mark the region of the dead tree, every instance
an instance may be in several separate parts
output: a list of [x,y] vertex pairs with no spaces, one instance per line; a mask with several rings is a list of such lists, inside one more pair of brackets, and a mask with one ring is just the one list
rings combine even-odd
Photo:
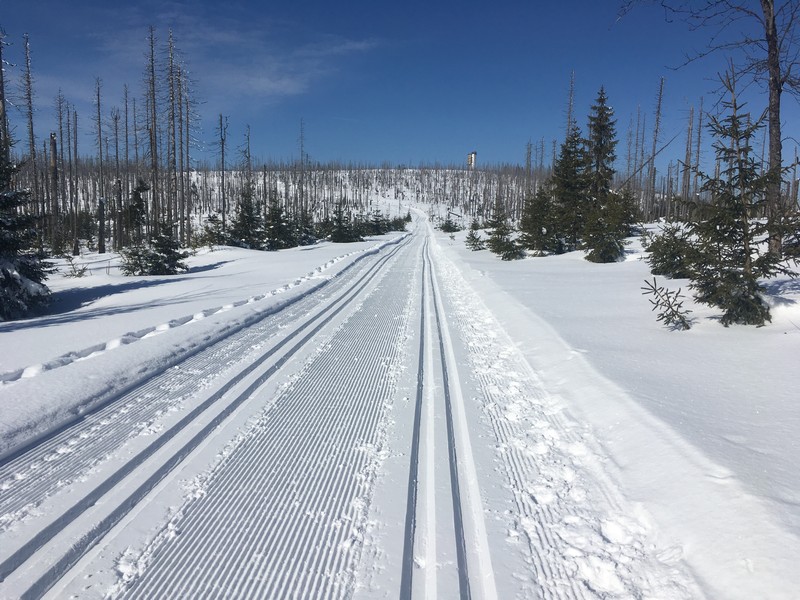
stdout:
[[7,165],[11,162],[10,157],[10,150],[11,144],[8,119],[6,110],[5,87],[3,52],[3,48],[6,44],[4,40],[5,36],[5,32],[0,27],[0,160]]
[[[768,91],[767,116],[769,139],[768,161],[769,171],[775,174],[767,193],[767,215],[771,221],[779,223],[784,207],[781,198],[782,181],[780,175],[783,171],[781,111],[781,97],[784,89],[800,96],[800,3],[796,0],[703,0],[692,2],[685,0],[623,0],[621,14],[625,14],[639,3],[657,4],[663,7],[668,18],[678,17],[693,29],[708,29],[712,32],[705,50],[686,57],[684,65],[715,53],[738,54],[736,74],[766,85]],[[782,237],[779,225],[769,234],[769,251],[774,254],[781,254]]]
[[156,44],[155,29],[152,25],[149,30],[149,52],[146,81],[147,85],[147,124],[149,136],[151,195],[151,227],[154,233],[158,234],[161,211],[159,191],[159,168],[158,135],[158,115],[156,91],[157,84],[156,77],[156,63],[155,48]]
[[44,194],[41,195],[38,180],[38,170],[36,144],[33,115],[34,114],[33,99],[34,98],[32,73],[31,66],[31,57],[29,37],[27,33],[24,36],[25,70],[22,83],[22,89],[26,110],[26,117],[28,132],[30,169],[32,184],[31,195],[31,199],[39,215],[43,216],[46,212]]

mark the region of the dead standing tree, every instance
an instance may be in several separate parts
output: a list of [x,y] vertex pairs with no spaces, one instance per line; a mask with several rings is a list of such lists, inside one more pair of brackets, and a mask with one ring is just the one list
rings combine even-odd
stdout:
[[[657,4],[664,8],[667,18],[676,17],[684,21],[693,29],[709,29],[712,33],[705,51],[686,57],[686,64],[715,53],[738,54],[737,77],[746,76],[759,83],[766,83],[768,94],[767,114],[769,138],[768,164],[770,172],[782,173],[781,95],[785,89],[800,96],[800,1],[791,0],[623,0],[621,14],[626,14],[637,4]],[[782,181],[776,176],[767,193],[767,216],[774,222],[779,222],[784,209],[781,199]],[[780,255],[782,242],[781,232],[779,227],[769,233],[769,248],[771,253]]]
[[3,47],[7,44],[4,40],[6,36],[2,28],[0,28],[0,160],[6,163],[10,163],[10,153],[11,143],[9,129],[9,124],[6,111],[5,84],[4,76],[5,70],[3,56]]

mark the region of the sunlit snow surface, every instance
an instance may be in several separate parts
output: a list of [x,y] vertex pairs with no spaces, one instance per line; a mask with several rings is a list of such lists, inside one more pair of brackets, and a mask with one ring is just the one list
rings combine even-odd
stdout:
[[[581,253],[503,263],[488,252],[467,252],[462,231],[451,237],[436,231],[431,252],[454,342],[455,361],[463,366],[466,411],[487,526],[498,597],[694,598],[793,598],[800,586],[796,557],[800,555],[800,403],[796,402],[800,379],[800,285],[786,278],[768,283],[773,322],[762,328],[721,327],[713,310],[689,302],[695,327],[684,333],[661,328],[640,289],[649,274],[637,241],[633,239],[625,262],[601,266],[584,261]],[[46,433],[115,391],[124,389],[224,332],[325,286],[338,272],[393,240],[377,238],[353,245],[320,244],[271,254],[230,248],[205,249],[189,260],[190,272],[173,277],[126,278],[119,274],[115,256],[86,255],[90,276],[78,279],[54,275],[48,283],[57,297],[49,315],[0,326],[0,453],[6,454],[27,439]],[[358,597],[396,596],[397,530],[405,509],[410,399],[389,402],[376,414],[381,426],[359,450],[365,484],[346,509],[367,525],[342,540],[342,555],[361,557],[349,588]],[[165,497],[161,511],[142,509],[106,551],[98,548],[75,567],[78,575],[50,593],[82,595],[87,574],[97,571],[100,582],[86,597],[120,594],[152,565],[149,550],[180,534],[181,513],[207,492],[218,468],[259,430],[259,414],[243,418],[223,449],[208,454],[207,466]],[[402,383],[415,368],[414,357],[398,349],[386,363],[403,397]],[[26,505],[0,516],[0,535],[14,535],[15,527],[37,516],[38,506]],[[170,419],[159,414],[134,426],[141,439],[159,434]],[[689,283],[662,281],[674,290]],[[14,483],[0,481],[0,495]],[[295,385],[286,379],[275,393]],[[76,452],[67,444],[56,452]],[[419,570],[430,568],[417,556]]]

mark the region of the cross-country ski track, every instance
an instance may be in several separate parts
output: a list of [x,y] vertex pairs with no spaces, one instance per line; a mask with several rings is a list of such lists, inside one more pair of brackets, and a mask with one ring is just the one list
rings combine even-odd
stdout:
[[[417,217],[411,233],[364,253],[326,282],[243,323],[222,329],[204,345],[187,350],[74,420],[14,451],[0,461],[0,597],[5,598],[520,598],[695,598],[703,595],[677,552],[662,546],[604,471],[602,447],[550,394],[440,247],[429,224]],[[8,384],[26,386],[25,376]]]

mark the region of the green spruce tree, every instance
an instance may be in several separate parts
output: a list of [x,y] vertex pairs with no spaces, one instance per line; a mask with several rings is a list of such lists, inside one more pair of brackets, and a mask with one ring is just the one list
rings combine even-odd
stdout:
[[510,226],[508,217],[502,196],[498,194],[493,208],[492,217],[486,224],[492,229],[490,235],[486,243],[487,248],[503,260],[514,260],[522,257],[523,253],[521,248],[512,237],[513,230]]
[[34,217],[19,210],[29,202],[29,192],[12,189],[12,178],[17,169],[0,153],[0,320],[10,320],[26,316],[29,312],[44,306],[49,302],[51,295],[50,291],[44,283],[51,266],[42,260],[32,249],[36,239]]
[[200,242],[212,249],[216,245],[223,245],[227,243],[227,238],[223,230],[221,215],[218,211],[217,213],[208,214],[200,239]]
[[563,239],[558,235],[555,212],[549,185],[540,186],[534,195],[528,198],[524,205],[519,227],[520,232],[519,241],[524,248],[539,256],[551,253],[563,253]]
[[338,243],[348,243],[350,242],[363,241],[359,232],[359,224],[353,221],[350,214],[345,212],[345,199],[340,199],[335,208],[330,237],[331,241]]
[[697,260],[695,246],[690,236],[686,225],[678,220],[665,222],[660,232],[654,235],[645,234],[643,240],[644,249],[649,253],[646,260],[653,275],[660,275],[672,278],[690,278],[693,266]]
[[289,222],[279,200],[278,195],[276,190],[272,190],[270,194],[265,225],[265,249],[272,251],[284,249],[296,246],[294,232],[293,228]]
[[553,172],[550,182],[552,189],[552,215],[553,235],[557,241],[554,252],[559,253],[575,250],[579,246],[584,230],[590,206],[586,171],[587,165],[586,152],[579,127],[573,122],[570,127],[566,138],[560,149],[559,155],[554,163]]
[[632,194],[625,190],[619,193],[613,191],[606,195],[602,203],[591,213],[590,218],[587,222],[584,237],[584,243],[588,251],[585,258],[592,262],[603,263],[616,262],[623,258],[626,243],[625,239],[631,235],[631,227],[637,220],[635,207]]
[[485,249],[486,246],[484,241],[479,234],[480,226],[477,219],[473,219],[471,223],[469,232],[465,239],[465,244],[468,249],[472,251],[479,251]]
[[795,275],[776,255],[768,251],[763,242],[780,223],[773,223],[773,217],[765,218],[768,191],[778,173],[766,170],[754,154],[752,145],[756,132],[763,126],[760,120],[752,121],[750,114],[741,112],[744,106],[738,101],[734,77],[727,73],[721,80],[731,97],[722,103],[728,113],[723,117],[711,117],[709,126],[715,138],[714,149],[721,168],[719,176],[712,177],[702,174],[702,190],[710,195],[712,201],[701,209],[696,220],[689,225],[689,232],[694,241],[696,253],[691,275],[691,284],[697,300],[723,310],[720,322],[724,325],[737,324],[762,325],[771,319],[769,308],[762,298],[764,289],[759,280],[780,274]]
[[180,250],[180,244],[175,231],[176,227],[172,222],[162,221],[159,225],[158,232],[146,243],[139,243],[123,249],[120,253],[122,257],[121,271],[126,275],[136,276],[157,275],[174,275],[189,268],[183,261],[190,253]]
[[314,223],[310,213],[303,208],[296,216],[292,234],[285,240],[289,245],[288,247],[313,245],[317,240]]
[[593,204],[602,204],[606,196],[610,193],[615,172],[614,165],[616,158],[615,150],[617,142],[613,109],[607,103],[607,98],[603,87],[601,87],[588,119],[588,135],[586,141],[586,157],[588,162],[587,175],[589,194]]
[[190,253],[180,250],[180,243],[176,233],[177,229],[174,223],[168,221],[161,223],[158,234],[151,241],[152,252],[150,257],[149,270],[149,275],[173,275],[188,270],[188,266],[183,261]]
[[254,199],[254,191],[252,183],[248,183],[242,190],[239,201],[236,215],[229,231],[230,243],[236,246],[252,249],[263,249],[264,235],[263,220],[260,209]]
[[601,87],[596,100],[591,108],[586,145],[588,193],[588,209],[582,236],[584,246],[587,250],[586,259],[593,262],[616,262],[624,256],[625,238],[631,234],[631,228],[636,220],[636,212],[634,208],[632,195],[628,192],[617,193],[611,189],[615,172],[614,165],[616,158],[615,150],[617,142],[613,110],[607,103],[607,98],[603,87]]

